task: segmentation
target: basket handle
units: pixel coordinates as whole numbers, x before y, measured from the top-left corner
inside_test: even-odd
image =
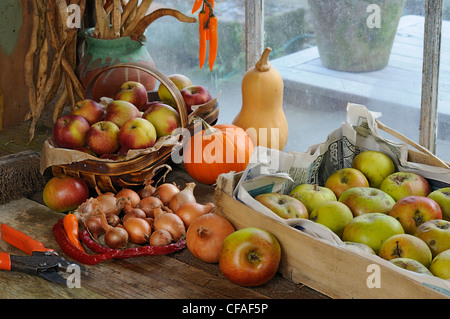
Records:
[[[177,107],[178,112],[180,116],[180,120],[181,128],[187,128],[189,124],[188,120],[188,116],[184,100],[179,90],[175,84],[165,75],[161,72],[156,69],[146,65],[142,65],[137,63],[120,63],[109,66],[102,70],[97,73],[86,86],[86,94],[88,94],[88,90],[92,89],[93,85],[100,76],[106,71],[118,68],[131,68],[139,70],[148,73],[162,83],[168,90],[174,99]]]
[[[379,128],[395,137],[413,147],[429,156],[432,160],[434,165],[437,166],[445,168],[450,169],[450,166],[445,162],[439,158],[426,148],[416,143],[400,133],[389,127],[383,124],[380,121],[376,120],[375,121],[378,127]]]

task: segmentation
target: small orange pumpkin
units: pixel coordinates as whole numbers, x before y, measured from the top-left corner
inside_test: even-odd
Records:
[[[254,146],[248,134],[241,128],[232,124],[218,124],[211,126],[202,119],[198,119],[202,122],[202,131],[195,133],[188,141],[184,149],[183,156],[184,166],[189,175],[198,182],[206,184],[214,184],[220,174],[234,171],[239,172],[245,170],[254,148]]]

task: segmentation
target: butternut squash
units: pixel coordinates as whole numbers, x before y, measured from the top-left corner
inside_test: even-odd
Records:
[[[268,60],[269,55],[272,49],[267,47],[254,67],[250,68],[244,75],[242,82],[242,106],[240,111],[235,118],[232,123],[244,129],[252,140],[252,144],[280,150],[283,150],[288,140],[288,126],[285,114],[283,108],[283,80],[279,71],[272,67]]]

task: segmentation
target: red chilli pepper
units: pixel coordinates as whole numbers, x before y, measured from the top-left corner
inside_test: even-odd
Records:
[[[194,3],[192,10],[192,14],[193,14],[200,9],[201,6],[203,2],[203,0],[196,0]]]
[[[207,16],[203,8],[199,13],[198,17],[199,19],[199,68],[200,70],[203,66],[206,59],[207,42],[206,38],[207,30],[205,29],[207,21]]]
[[[100,262],[113,258],[121,252],[120,250],[112,250],[106,253],[99,254],[95,255],[90,255],[86,253],[79,250],[69,239],[64,229],[63,220],[64,219],[60,219],[52,228],[55,239],[58,243],[64,253],[81,263],[90,265],[94,265]]]
[[[70,241],[83,252],[85,252],[85,251],[79,239],[79,227],[77,217],[73,214],[67,214],[63,219],[63,223],[64,229]]]
[[[210,37],[209,44],[209,63],[210,71],[212,71],[217,54],[218,45],[217,32],[217,18],[215,15],[211,15],[209,19],[209,33]]]

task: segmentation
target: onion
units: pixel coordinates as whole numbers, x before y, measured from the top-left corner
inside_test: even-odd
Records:
[[[138,244],[142,244],[149,241],[150,236],[152,231],[150,225],[146,220],[139,218],[134,217],[130,217],[123,223],[124,227],[127,232],[129,236],[129,240],[134,243]]]
[[[125,198],[129,200],[129,202],[125,205],[124,209],[126,213],[127,212],[133,208],[137,206],[141,199],[139,195],[136,191],[126,188],[124,188],[118,192],[115,197],[119,199],[120,198]]]
[[[205,214],[209,213],[213,211],[215,207],[213,203],[209,203],[203,204],[205,205],[195,202],[187,202],[180,206],[180,208],[176,211],[176,215],[178,215],[183,221],[186,228],[187,229],[194,220],[198,217]]]
[[[111,213],[106,215],[106,219],[109,225],[113,227],[115,227],[120,224],[120,219],[118,215]]]
[[[96,241],[98,237],[99,236],[105,233],[105,230],[102,225],[101,220],[99,216],[91,216],[84,221],[84,226],[90,234]]]
[[[153,209],[156,207],[161,207],[164,205],[162,201],[158,198],[154,196],[149,196],[140,200],[139,204],[136,207],[141,209],[146,213],[147,217],[154,217]]]
[[[132,217],[145,219],[147,216],[145,212],[142,209],[138,208],[133,208],[128,212],[126,213],[122,219],[123,223],[124,222],[129,218]]]
[[[153,196],[154,193],[156,189],[153,185],[152,187],[153,180],[149,180],[144,183],[144,188],[139,191],[139,195],[141,199],[145,198],[149,196]]]
[[[171,235],[167,230],[163,229],[157,229],[152,233],[150,237],[149,244],[152,246],[163,246],[167,245],[171,243],[173,239]]]
[[[164,229],[170,233],[174,241],[177,241],[184,237],[186,233],[186,228],[185,230],[184,224],[180,217],[173,213],[164,213],[157,217],[154,222],[154,230],[160,229]]]
[[[226,237],[235,231],[235,229],[227,219],[214,213],[209,213],[196,218],[188,229],[186,235],[186,241],[188,249],[194,256],[203,261],[209,263],[218,263],[223,241]]]
[[[190,202],[196,202],[195,195],[194,197],[193,191],[196,185],[194,182],[190,182],[192,183],[187,183],[185,188],[173,196],[169,203],[168,207],[174,212],[175,212],[175,214],[179,207],[185,203]]]
[[[158,197],[165,205],[167,205],[175,194],[176,194],[181,191],[180,190],[175,184],[167,183],[163,183],[157,187],[154,193],[154,196]]]
[[[128,243],[128,234],[126,230],[119,226],[115,227],[113,227],[109,230],[106,233],[104,237],[105,244],[109,247],[113,249],[120,249],[125,247]]]

